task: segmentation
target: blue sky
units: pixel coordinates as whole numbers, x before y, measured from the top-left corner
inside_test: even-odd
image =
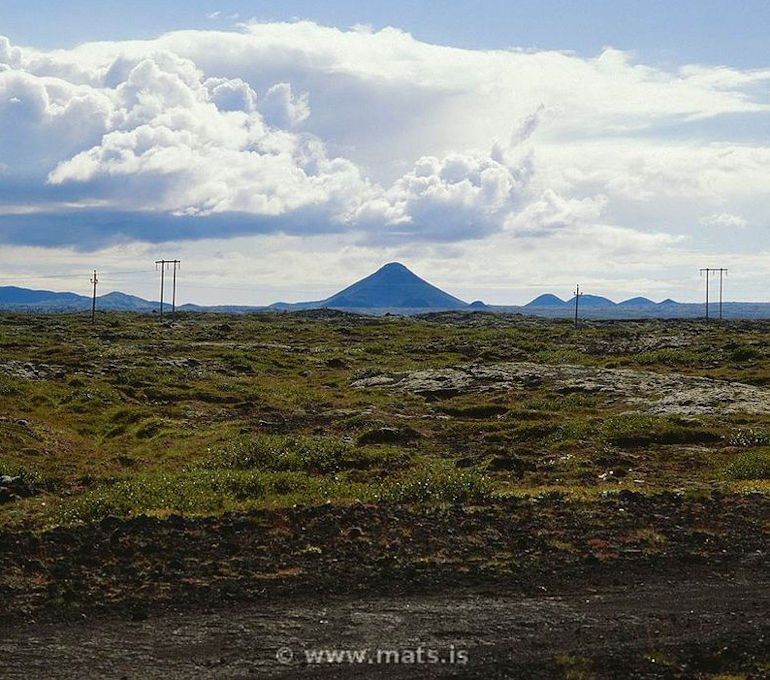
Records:
[[[536,49],[572,50],[583,55],[594,55],[607,45],[627,50],[636,50],[645,60],[657,63],[684,63],[695,62],[746,67],[763,65],[767,60],[768,47],[767,28],[770,24],[770,4],[765,0],[743,0],[734,3],[721,0],[594,0],[583,1],[553,0],[478,0],[474,2],[448,2],[444,0],[391,0],[387,2],[338,1],[246,2],[134,0],[130,3],[72,0],[4,0],[0,9],[2,32],[19,43],[45,47],[67,47],[84,41],[150,38],[161,32],[188,28],[209,29],[217,23],[224,25],[253,18],[262,21],[286,21],[299,18],[339,27],[370,23],[373,27],[398,26],[423,41],[477,49],[517,47]]]
[[[770,40],[770,2],[755,0],[740,2],[404,2],[57,2],[4,0],[0,10],[0,131],[0,283],[80,290],[95,266],[106,286],[148,296],[154,294],[150,263],[162,256],[185,259],[183,298],[200,302],[264,303],[324,296],[393,259],[459,296],[496,303],[522,303],[546,289],[565,296],[580,280],[585,290],[617,299],[644,293],[654,298],[700,299],[702,266],[729,266],[728,298],[764,300],[770,248]]]

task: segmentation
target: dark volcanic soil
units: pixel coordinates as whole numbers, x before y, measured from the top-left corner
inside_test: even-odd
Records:
[[[649,496],[624,491],[585,504],[554,497],[508,500],[480,508],[407,508],[388,505],[299,508],[202,519],[107,519],[98,525],[31,534],[0,534],[0,577],[3,612],[0,677],[282,677],[435,677],[452,672],[461,677],[706,677],[718,672],[740,672],[749,677],[768,677],[770,612],[768,542],[770,499],[763,496],[719,495],[693,498],[670,493]],[[451,646],[469,651],[466,665],[303,664],[302,649],[412,649],[421,645],[447,653]],[[291,646],[300,659],[296,665],[280,666],[275,660],[276,648]]]
[[[753,668],[765,652],[770,630],[770,582],[689,580],[675,585],[659,582],[590,590],[578,595],[527,597],[506,593],[445,592],[441,595],[364,598],[317,597],[300,600],[288,599],[195,612],[170,612],[158,618],[141,621],[113,617],[83,620],[69,625],[25,625],[12,630],[0,644],[3,660],[12,662],[0,674],[7,678],[245,678],[421,678],[428,677],[505,678],[660,678],[709,677],[723,669]],[[326,650],[362,652],[361,661],[308,663],[308,655]],[[435,653],[436,663],[416,663],[418,650]],[[759,671],[750,677],[768,677]]]

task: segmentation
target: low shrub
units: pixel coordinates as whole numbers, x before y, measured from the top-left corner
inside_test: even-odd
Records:
[[[24,386],[24,382],[21,380],[5,374],[0,374],[0,396],[14,396],[22,393]]]
[[[214,470],[189,469],[174,473],[148,473],[105,481],[78,496],[58,504],[51,513],[54,524],[70,524],[96,522],[107,516],[130,517],[144,514],[159,515],[168,514],[205,515],[240,510],[275,501],[284,506],[294,503],[313,504],[335,499],[374,500],[374,494],[368,487],[335,478],[310,477],[300,472],[267,472],[256,470]]]
[[[709,443],[721,440],[721,436],[716,432],[695,422],[671,416],[663,416],[635,413],[628,413],[609,417],[599,425],[601,436],[607,443],[623,447],[641,446],[655,443],[660,444]]]
[[[665,348],[663,349],[640,353],[634,358],[634,363],[644,366],[649,365],[661,365],[673,367],[696,367],[703,364],[705,358],[689,350]]]
[[[758,449],[760,450],[742,452],[737,454],[723,469],[723,475],[729,479],[736,480],[770,480],[770,449]]]
[[[763,354],[760,350],[754,347],[744,345],[736,348],[730,353],[730,359],[735,362],[741,363],[762,358]]]
[[[210,468],[239,469],[258,469],[270,471],[301,471],[323,473],[338,471],[342,466],[342,462],[350,453],[352,447],[338,441],[324,438],[290,437],[267,435],[259,435],[252,437],[244,437],[211,455],[203,466]]]
[[[741,428],[730,437],[728,442],[731,446],[750,447],[756,447],[770,444],[770,432],[763,430],[758,430],[751,428]]]
[[[482,475],[471,471],[453,471],[419,470],[389,481],[377,495],[380,500],[395,503],[422,503],[439,502],[462,503],[480,503],[490,500],[492,493],[492,483]]]
[[[17,463],[4,459],[0,459],[0,476],[19,477],[25,484],[34,485],[41,483],[41,476],[39,472]]]
[[[144,421],[140,427],[136,430],[135,435],[138,439],[150,439],[158,435],[163,430],[168,428],[169,424],[167,421],[159,418],[149,418]]]
[[[147,473],[128,478],[108,480],[64,504],[59,509],[57,519],[63,523],[96,521],[108,515],[124,517],[146,513],[156,513],[164,511],[186,513],[207,513],[221,511],[231,502],[262,498],[266,492],[267,485],[259,472],[247,471],[218,471],[189,470],[173,473]]]
[[[203,463],[205,469],[255,469],[274,472],[293,471],[321,474],[332,473],[347,469],[365,468],[380,462],[403,459],[405,453],[400,450],[387,447],[358,447],[332,438],[316,437],[268,435],[259,435],[241,438],[229,445],[212,453]]]
[[[474,404],[465,406],[453,406],[449,405],[439,409],[449,415],[460,418],[477,419],[485,419],[490,418],[504,414],[508,412],[508,406],[497,404]]]

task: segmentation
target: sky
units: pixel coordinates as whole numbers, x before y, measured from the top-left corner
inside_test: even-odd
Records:
[[[577,282],[585,292],[621,299],[637,295],[694,302],[703,298],[702,267],[727,267],[726,299],[766,301],[770,251],[770,2],[595,1],[361,2],[148,2],[2,0],[0,15],[0,284],[88,293],[91,271],[98,268],[102,288],[158,298],[154,260],[180,258],[179,298],[205,304],[258,304],[323,298],[390,261],[401,261],[427,280],[468,301],[518,305],[546,291],[568,298]]]

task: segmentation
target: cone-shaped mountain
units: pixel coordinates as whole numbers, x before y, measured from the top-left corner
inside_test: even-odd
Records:
[[[396,308],[427,308],[456,309],[468,307],[467,303],[435,287],[413,273],[401,263],[394,262],[387,264],[371,275],[355,283],[323,301],[322,306],[340,308],[369,308],[373,309]]]

